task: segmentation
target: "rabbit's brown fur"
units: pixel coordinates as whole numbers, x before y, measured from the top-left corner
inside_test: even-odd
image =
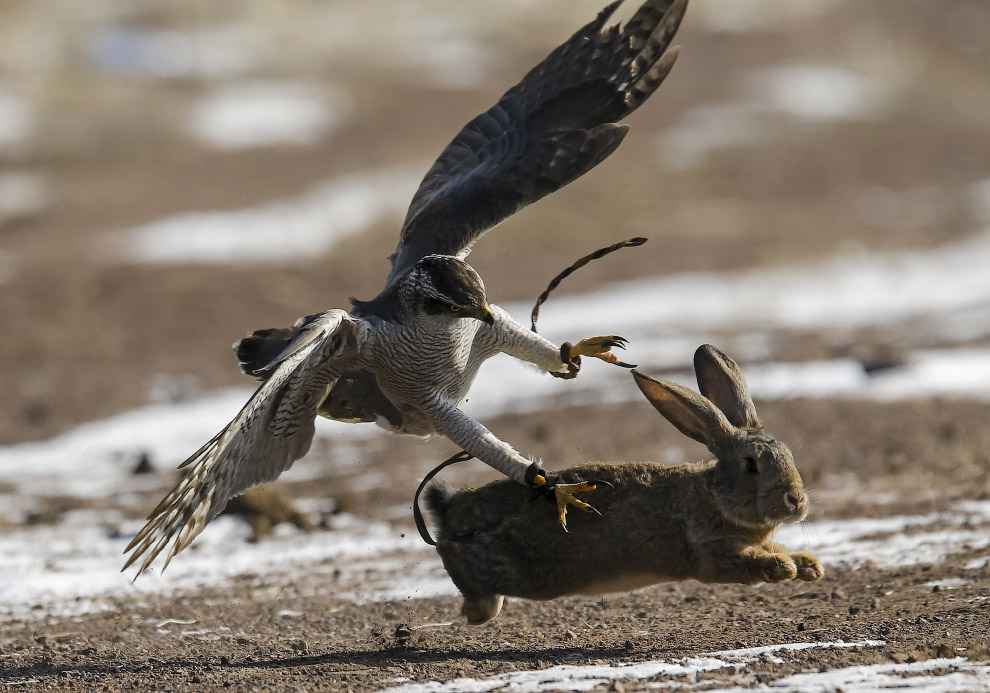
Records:
[[[590,464],[561,471],[559,481],[603,480],[615,487],[598,486],[593,503],[603,516],[573,513],[568,522],[569,534],[563,534],[549,505],[530,489],[511,481],[497,481],[479,489],[454,491],[436,482],[426,489],[426,502],[439,526],[437,549],[451,578],[465,597],[463,611],[470,623],[481,624],[497,616],[504,595],[545,600],[569,594],[596,594],[634,589],[659,582],[692,578],[705,582],[763,583],[795,579],[815,581],[824,574],[818,559],[806,552],[792,553],[770,541],[774,529],[781,523],[800,521],[807,514],[808,500],[788,447],[763,432],[738,365],[712,346],[700,347],[694,363],[704,397],[678,385],[634,373],[637,383],[654,406],[683,433],[706,444],[718,460],[670,467],[653,463]]]

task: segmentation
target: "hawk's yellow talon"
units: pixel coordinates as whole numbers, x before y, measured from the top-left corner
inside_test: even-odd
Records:
[[[609,351],[614,347],[624,349],[627,342],[625,338],[615,335],[609,335],[584,339],[570,349],[570,359],[575,359],[580,356],[586,356],[600,359],[612,364],[627,366]]]
[[[573,494],[578,493],[592,491],[596,489],[596,485],[581,481],[581,482],[569,484],[557,483],[554,487],[554,494],[558,509],[558,521],[566,533],[568,530],[566,521],[567,507],[572,506],[583,511],[601,514],[589,504],[575,498]]]

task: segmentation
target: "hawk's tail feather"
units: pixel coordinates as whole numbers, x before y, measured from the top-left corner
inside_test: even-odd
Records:
[[[162,570],[166,568],[174,556],[190,544],[206,525],[224,507],[215,503],[215,489],[207,483],[206,476],[224,448],[224,437],[230,429],[230,424],[183,463],[179,468],[193,465],[173,489],[169,492],[149,515],[146,523],[125,548],[124,553],[132,552],[121,571],[127,570],[140,556],[145,556],[134,579],[140,576],[175,537]]]
[[[262,380],[266,380],[270,372],[267,368],[285,349],[300,332],[299,326],[290,328],[275,328],[256,330],[232,345],[240,365],[242,372]]]

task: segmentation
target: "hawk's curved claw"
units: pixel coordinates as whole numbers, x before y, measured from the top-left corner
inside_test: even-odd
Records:
[[[567,507],[572,506],[587,512],[592,512],[600,516],[602,515],[598,510],[589,504],[577,499],[573,494],[592,491],[596,490],[598,484],[614,488],[610,482],[599,480],[588,482],[584,481],[575,483],[562,483],[555,477],[546,478],[542,475],[537,475],[532,482],[542,494],[556,502],[558,514],[558,521],[565,532],[569,532],[566,522]]]
[[[634,368],[637,366],[620,361],[615,355],[610,353],[610,349],[615,348],[624,349],[629,340],[617,335],[609,335],[584,339],[570,348],[570,354],[571,360],[581,355],[593,357],[624,368]]]

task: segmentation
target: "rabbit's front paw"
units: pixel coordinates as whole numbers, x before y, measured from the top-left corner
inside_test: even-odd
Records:
[[[795,563],[797,570],[797,579],[805,581],[819,581],[824,575],[824,570],[819,561],[814,555],[804,552],[790,554],[790,556]]]
[[[795,579],[798,574],[798,569],[794,560],[789,556],[785,554],[774,556],[767,556],[760,561],[759,571],[762,582],[775,583]]]

